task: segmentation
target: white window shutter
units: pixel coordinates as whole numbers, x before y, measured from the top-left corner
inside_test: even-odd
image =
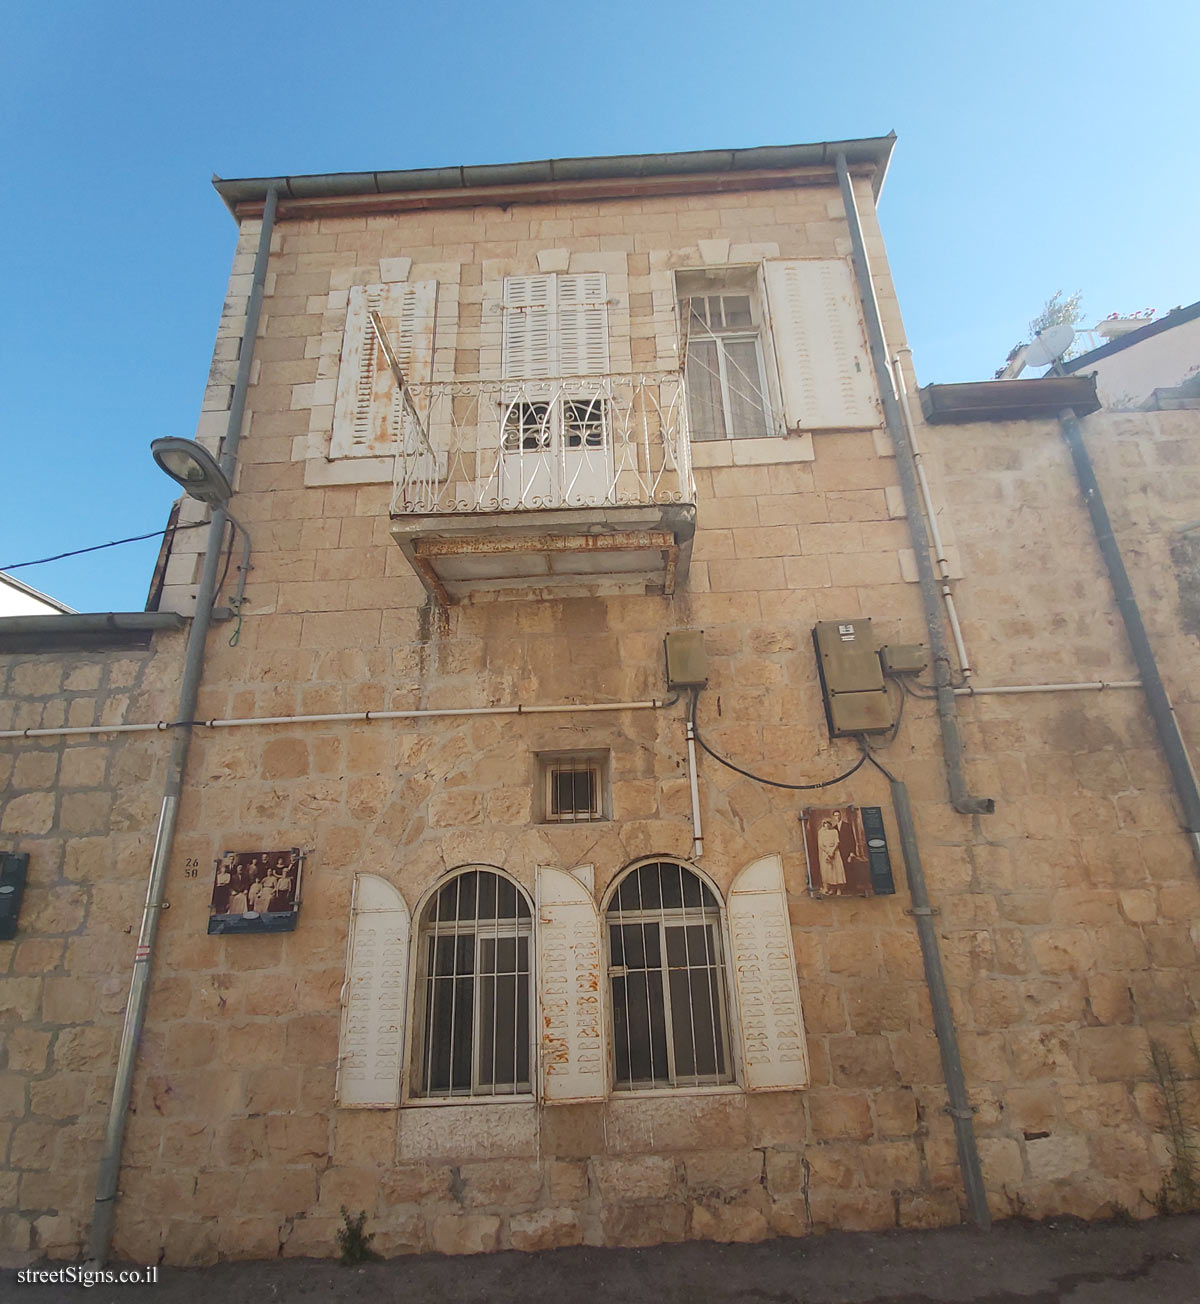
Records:
[[[773,855],[755,861],[739,873],[728,896],[727,909],[732,948],[732,965],[736,987],[745,1084],[748,1090],[785,1090],[806,1086],[809,1079],[808,1059],[781,857]]]
[[[535,379],[556,376],[557,372],[556,291],[556,277],[552,274],[506,277],[504,288],[502,355],[502,374],[505,379]]]
[[[370,311],[377,312],[394,350],[401,369],[410,385],[431,380],[436,302],[436,281],[351,287],[334,410],[330,457],[377,456],[395,453],[400,432],[401,401],[399,388],[369,318]]]
[[[787,428],[791,431],[876,427],[881,424],[880,409],[850,264],[843,260],[767,260],[764,266],[773,337],[781,383]]]
[[[341,1107],[396,1108],[399,1104],[404,1050],[411,923],[410,911],[400,892],[383,878],[370,874],[355,875],[340,1036],[336,1098]]]
[[[540,1041],[539,1056],[543,1099],[548,1103],[594,1101],[606,1098],[606,1081],[602,1005],[602,951],[600,921],[592,896],[581,881],[560,869],[537,866],[537,930],[536,947]]]
[[[602,273],[557,276],[558,360],[558,376],[605,375],[610,371],[608,311],[606,296],[606,276]]]

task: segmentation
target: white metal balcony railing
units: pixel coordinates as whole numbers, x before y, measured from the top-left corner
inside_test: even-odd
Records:
[[[393,516],[479,513],[694,502],[685,389],[679,372],[514,381],[471,381],[406,385],[395,418],[398,440],[391,511]]]

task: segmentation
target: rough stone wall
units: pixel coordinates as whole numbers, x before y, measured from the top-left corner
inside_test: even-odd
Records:
[[[930,1225],[960,1218],[960,1181],[919,953],[883,778],[869,768],[811,798],[769,789],[703,759],[704,867],[722,889],[756,856],[783,855],[813,1074],[809,1090],[767,1095],[719,1091],[568,1106],[435,1104],[376,1113],[335,1109],[333,1091],[352,874],[361,870],[390,878],[413,904],[445,868],[478,861],[503,866],[529,888],[536,864],[595,864],[597,896],[634,857],[690,852],[691,833],[682,708],[610,715],[255,727],[197,736],[125,1151],[117,1250],[144,1261],[333,1252],[340,1208],[365,1209],[384,1253],[761,1236],[814,1229]],[[840,773],[857,755],[853,743],[827,741],[809,634],[814,620],[871,616],[883,642],[925,640],[891,450],[879,431],[821,434],[786,461],[734,466],[721,445],[697,460],[698,526],[690,579],[674,596],[491,601],[434,611],[388,532],[388,484],[306,485],[307,462],[328,418],[321,338],[339,332],[347,286],[376,280],[381,257],[413,257],[412,277],[457,278],[462,370],[475,369],[484,260],[526,259],[545,247],[625,255],[634,365],[672,364],[654,321],[664,268],[701,265],[697,241],[726,238],[789,256],[832,256],[846,249],[836,192],[812,190],[282,223],[278,232],[239,477],[239,511],[256,543],[240,644],[213,635],[199,715],[209,717],[646,698],[663,693],[661,639],[668,628],[702,627],[712,666],[699,720],[710,743],[751,770],[800,783]],[[969,819],[950,810],[932,704],[913,699],[887,759],[910,786],[996,1215],[1144,1211],[1168,1160],[1147,1054],[1151,1038],[1181,1050],[1195,1015],[1198,888],[1140,696],[981,697],[962,705],[973,790],[997,798],[996,816]],[[981,682],[1133,677],[1067,460],[1049,425],[923,431],[961,569],[960,601]],[[208,877],[185,878],[188,858],[207,869],[224,849],[301,845],[309,850],[299,928],[289,936],[207,937]],[[894,898],[814,901],[807,896],[798,812],[808,803],[884,805],[899,888]],[[534,751],[611,748],[614,820],[579,828],[531,825]],[[1186,436],[1143,438],[1132,425],[1100,459],[1115,491],[1145,506],[1130,547],[1156,530],[1155,469]],[[1155,624],[1189,729],[1185,641],[1164,606]],[[215,367],[230,357],[254,224],[246,225]],[[866,195],[863,199],[890,340],[904,338]],[[38,1208],[81,1219],[87,1202],[65,1188]],[[216,431],[229,387],[216,375],[201,433]],[[1149,551],[1138,582],[1166,586]]]
[[[0,1251],[14,1256],[33,1250],[57,1256],[75,1254],[90,1208],[119,1035],[161,795],[167,734],[0,740],[0,849],[31,856],[17,938],[0,946]],[[0,728],[47,728],[155,720],[169,714],[170,680],[181,638],[163,638],[160,655],[143,649],[6,655],[0,658]]]

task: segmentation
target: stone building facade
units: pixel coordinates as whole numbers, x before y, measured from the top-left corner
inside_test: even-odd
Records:
[[[581,164],[573,169],[380,176],[331,194],[292,178],[280,199],[240,451],[235,510],[254,542],[240,636],[211,635],[197,718],[244,723],[195,731],[124,1147],[115,1253],[147,1263],[333,1253],[342,1209],[363,1210],[384,1254],[720,1239],[959,1222],[965,1208],[951,1117],[887,781],[872,765],[813,794],[758,782],[818,783],[854,765],[860,745],[829,736],[810,631],[818,621],[869,621],[881,645],[927,641],[908,519],[864,338],[832,148]],[[916,692],[878,756],[910,789],[993,1216],[1147,1212],[1172,1163],[1151,1043],[1186,1073],[1200,990],[1197,874],[1140,689],[986,694],[984,687],[1133,681],[1137,676],[1055,420],[926,426],[913,408],[978,692],[957,698],[971,791],[995,798],[995,813],[963,816],[950,807],[935,707]],[[5,1252],[76,1255],[85,1232],[161,785],[165,732],[3,739],[2,849],[31,856],[18,937],[0,944]],[[1193,676],[1196,594],[1172,530],[1199,515],[1200,419],[1184,412],[1090,415],[1084,429],[1186,738],[1200,730]],[[5,728],[170,720],[184,635],[166,630],[143,650],[5,652]],[[226,851],[297,847],[306,854],[295,932],[209,935],[214,865]],[[898,891],[869,897],[811,892],[801,811],[847,805],[882,808]],[[265,183],[224,183],[240,238],[197,438],[216,445],[227,420]],[[891,142],[846,142],[882,322],[893,351],[905,342],[874,209]],[[651,864],[679,870],[681,915],[664,902],[652,923],[668,952],[686,935],[685,961],[634,961],[620,891]],[[687,751],[688,696],[667,691],[664,635],[701,629],[709,667],[695,716],[703,741],[750,775]],[[162,604],[188,615],[203,530],[177,536]],[[444,888],[499,882],[517,905],[444,921]],[[638,486],[618,505],[623,441],[642,433]],[[712,1054],[674,1027],[664,1068],[663,1018],[705,1018]],[[775,978],[761,1019],[758,959],[785,954],[796,980]],[[454,1031],[453,999],[470,1003],[472,1029]],[[502,1075],[496,1046],[523,1062]]]

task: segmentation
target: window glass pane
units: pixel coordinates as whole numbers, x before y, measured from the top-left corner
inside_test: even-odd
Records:
[[[768,434],[759,360],[758,343],[756,339],[723,340],[726,353],[726,391],[728,398],[727,422],[732,435],[743,437]]]
[[[479,1067],[477,1089],[504,1094],[529,1089],[530,1042],[528,937],[480,938],[479,1018],[477,1031]]]
[[[504,416],[504,447],[506,451],[534,451],[546,448],[550,445],[550,405],[545,403],[534,403],[519,402],[509,405]]]
[[[429,936],[427,954],[425,1054],[421,1077],[425,1093],[469,1092],[471,1088],[471,1050],[474,1016],[474,934]]]
[[[610,930],[611,963],[615,967],[623,966],[632,969],[657,968],[661,966],[661,953],[659,928],[657,920],[645,923],[614,924]]]
[[[591,767],[577,769],[557,769],[551,772],[551,813],[557,815],[580,814],[586,817],[595,811],[596,773]]]
[[[674,1059],[676,1079],[704,1076],[718,1078],[725,1075],[724,1049],[719,1013],[718,972],[712,968],[673,969],[669,972]]]
[[[724,295],[723,303],[724,326],[728,329],[742,329],[754,326],[750,297],[746,295]]]
[[[670,1084],[661,969],[631,971],[625,976],[613,976],[613,1020],[616,1075],[618,1083]]]
[[[563,406],[564,439],[567,448],[601,448],[605,446],[604,412],[603,400],[598,397],[587,400],[565,400]]]
[[[688,406],[692,440],[708,440],[725,438],[726,434],[718,355],[718,342],[711,338],[706,339],[692,334],[688,341],[685,377],[688,394]]]

